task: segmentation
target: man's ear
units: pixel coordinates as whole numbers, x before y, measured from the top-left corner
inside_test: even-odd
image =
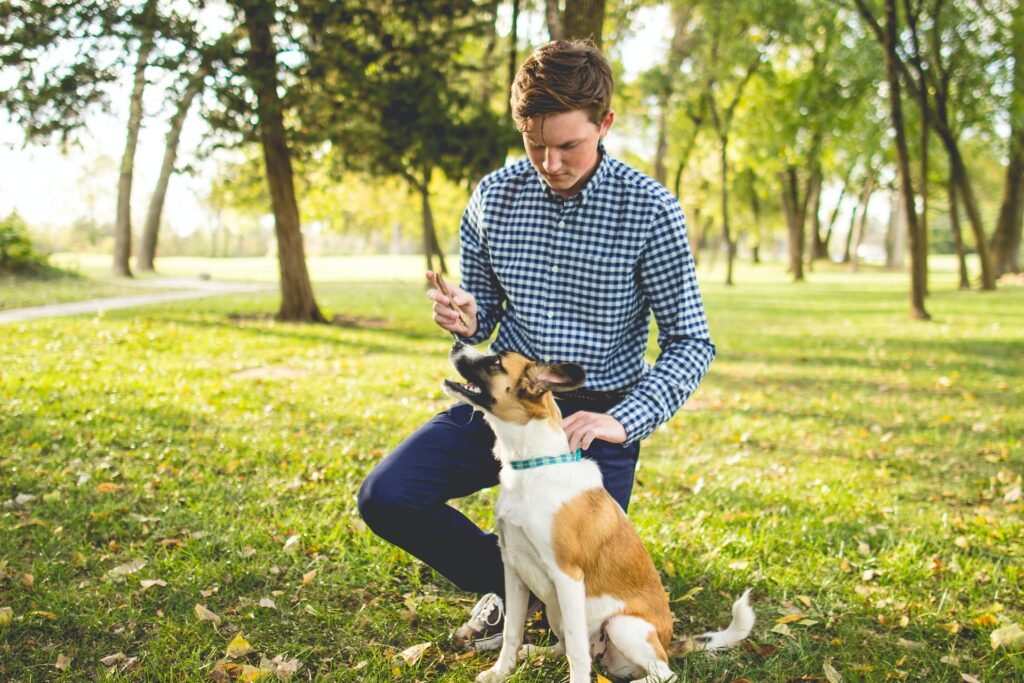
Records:
[[[574,363],[563,362],[551,364],[536,364],[527,373],[527,386],[529,392],[538,395],[546,391],[551,391],[557,393],[571,391],[583,386],[585,378],[585,372],[583,367]]]

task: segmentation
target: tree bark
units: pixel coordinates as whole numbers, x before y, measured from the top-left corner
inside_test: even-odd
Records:
[[[188,112],[194,99],[203,87],[203,80],[212,71],[207,64],[202,64],[192,76],[171,120],[166,140],[165,151],[157,183],[151,197],[145,225],[137,256],[137,268],[142,271],[153,271],[163,207],[170,177],[173,172],[182,128]]]
[[[421,197],[424,250],[428,272],[433,270],[432,256],[437,255],[440,270],[443,275],[448,273],[443,251],[440,247],[436,233],[434,220],[430,203],[429,187],[432,174],[432,169],[428,167],[424,171],[422,182],[416,185]]]
[[[565,7],[562,17],[563,39],[591,39],[597,47],[601,47],[605,12],[605,0],[566,0]]]
[[[559,5],[559,0],[546,0],[545,9],[546,22],[548,26],[550,40],[554,41],[566,38],[565,30]]]
[[[948,188],[952,237],[958,261],[959,279],[959,289],[964,290],[971,289],[962,236],[957,197],[957,186],[950,175],[948,183]]]
[[[736,245],[731,233],[731,228],[729,219],[728,204],[729,195],[728,188],[728,165],[727,160],[728,136],[723,136],[720,141],[721,198],[721,204],[723,236],[726,248],[727,264],[725,284],[729,286],[733,286],[733,269],[736,250]]]
[[[283,120],[283,107],[277,92],[278,80],[277,52],[272,40],[271,29],[274,19],[275,6],[272,1],[246,3],[244,10],[246,26],[250,44],[248,59],[249,76],[257,102],[260,134],[272,207],[275,221],[282,300],[277,316],[279,320],[302,322],[326,322],[315,300],[305,260],[303,240],[294,186],[291,162]]]
[[[924,269],[920,257],[919,242],[920,238],[918,218],[914,204],[913,187],[910,171],[910,162],[901,102],[901,89],[896,62],[898,58],[896,53],[897,31],[896,0],[886,0],[885,62],[889,93],[891,119],[895,134],[897,147],[897,162],[900,181],[900,190],[905,208],[911,259],[911,277],[910,316],[914,319],[929,320],[930,316],[924,307]]]
[[[804,221],[806,225],[808,216],[811,220],[807,226],[811,237],[807,263],[808,271],[813,270],[813,263],[822,247],[820,236],[820,229],[821,225],[820,216],[821,192],[823,180],[823,176],[820,166],[816,164],[812,173],[811,182],[808,192],[808,200],[809,216],[805,215]]]
[[[998,277],[1006,273],[1021,273],[1020,256],[1024,218],[1024,2],[1016,2],[1011,25],[1012,39],[1012,53],[1014,57],[1013,88],[1011,95],[1009,111],[1010,115],[1009,161],[1007,166],[1003,197],[998,220],[990,245],[994,276]]]
[[[131,223],[131,197],[135,156],[143,112],[143,95],[146,84],[145,72],[154,44],[156,0],[147,0],[140,17],[142,29],[134,73],[133,88],[130,103],[126,142],[121,161],[118,188],[117,211],[115,223],[115,235],[114,256],[111,273],[116,276],[132,277],[129,260],[131,253],[132,230]]]
[[[793,282],[801,282],[805,280],[803,265],[804,239],[804,218],[800,215],[799,184],[796,167],[790,165],[780,175],[780,182],[782,186],[781,200],[784,214],[786,218],[788,233],[789,271]],[[802,206],[806,207],[806,200]]]
[[[513,121],[512,114],[513,114],[510,96],[511,90],[518,67],[518,25],[520,13],[521,0],[512,0],[512,13],[508,53],[508,86],[506,94],[508,100],[507,109],[507,117],[509,122]]]

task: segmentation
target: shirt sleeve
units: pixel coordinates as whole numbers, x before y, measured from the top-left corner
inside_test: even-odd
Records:
[[[652,369],[632,390],[625,399],[608,412],[625,427],[628,444],[637,441],[649,435],[658,426],[672,417],[694,391],[707,371],[716,352],[708,327],[704,308],[696,280],[695,266],[686,233],[685,219],[677,201],[669,201],[661,205],[655,212],[651,235],[638,263],[638,278],[641,291],[650,303],[658,328],[659,355]]]
[[[477,306],[477,318],[478,328],[476,334],[466,337],[461,337],[466,343],[477,344],[489,338],[503,316],[505,296],[494,272],[483,224],[483,193],[484,183],[480,182],[476,187],[468,203],[460,224],[460,253],[461,287],[474,296]]]

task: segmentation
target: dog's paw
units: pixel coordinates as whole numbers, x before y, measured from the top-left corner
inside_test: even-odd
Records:
[[[495,666],[479,674],[475,679],[476,683],[501,683],[507,679],[510,675],[500,670]]]

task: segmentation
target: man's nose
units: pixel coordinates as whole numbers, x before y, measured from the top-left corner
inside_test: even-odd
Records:
[[[561,159],[558,150],[548,149],[545,153],[544,169],[549,173],[557,172],[561,166]]]

